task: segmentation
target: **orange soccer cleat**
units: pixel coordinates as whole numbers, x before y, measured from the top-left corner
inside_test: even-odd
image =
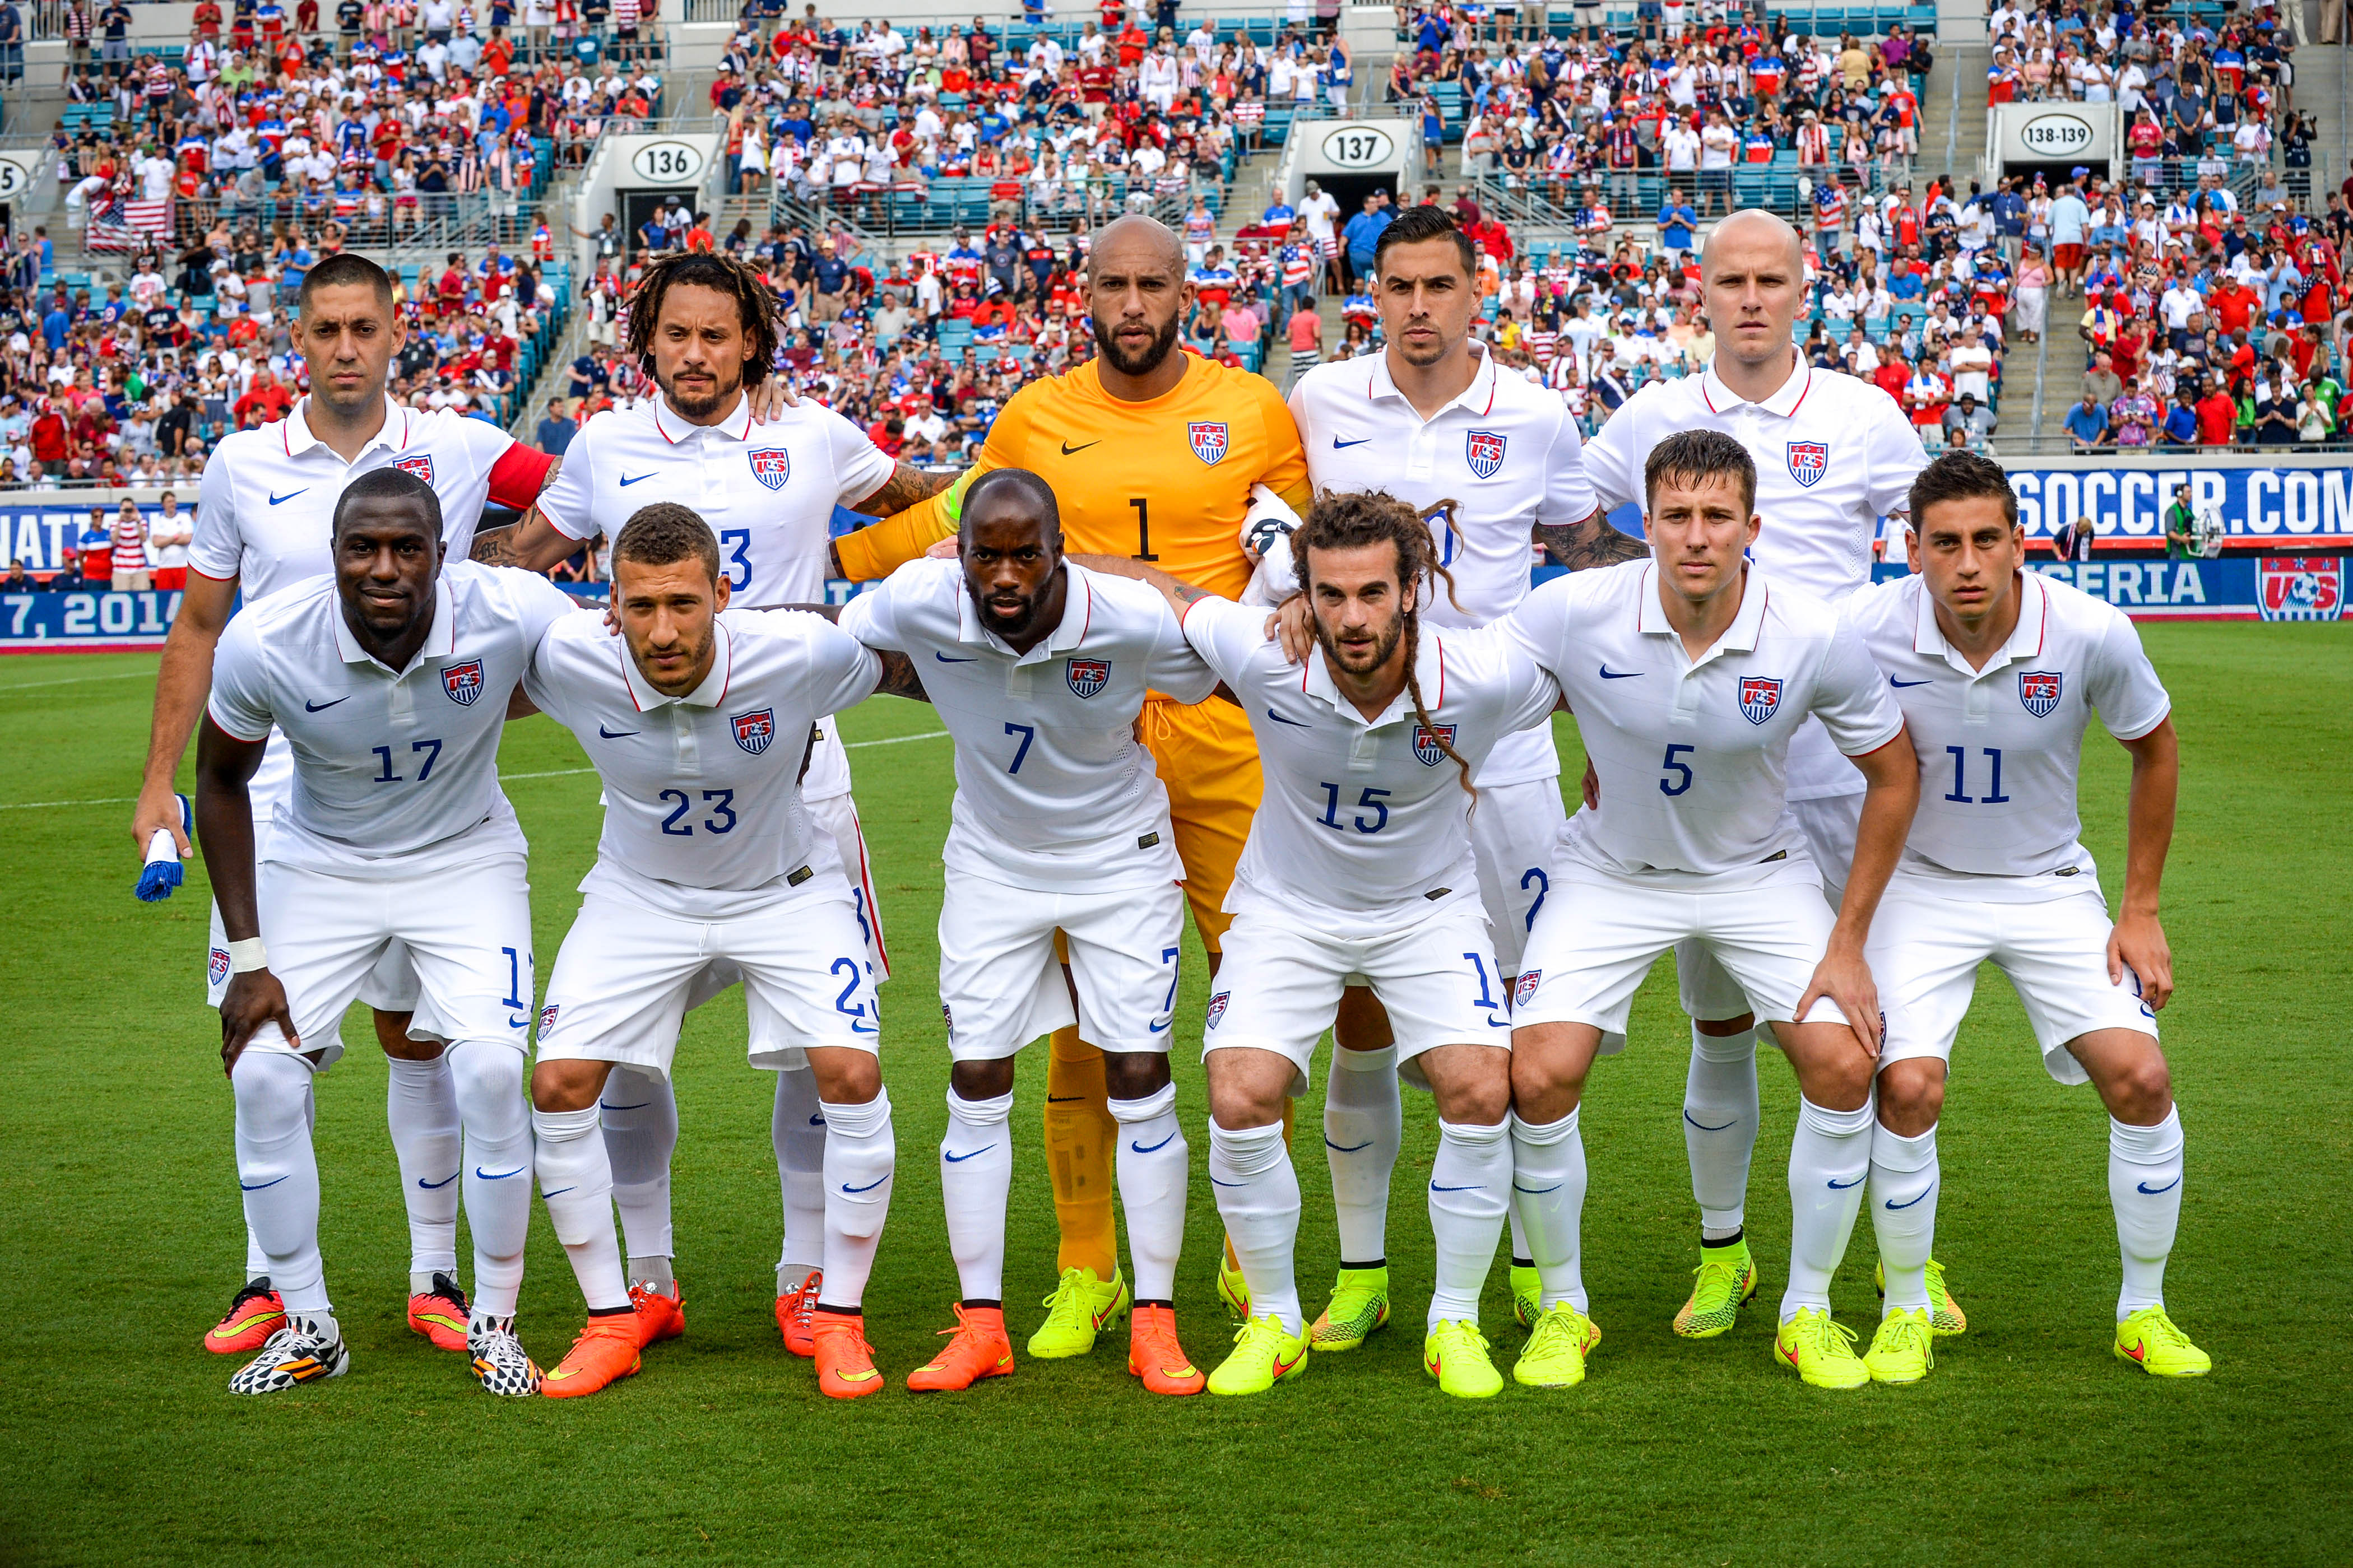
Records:
[[[872,1348],[864,1336],[862,1314],[818,1312],[813,1319],[814,1354],[820,1392],[833,1398],[852,1399],[882,1392],[887,1385],[882,1375],[872,1364]]]
[[[798,1289],[776,1299],[776,1317],[786,1347],[790,1353],[807,1359],[815,1354],[812,1319],[822,1284],[822,1270],[811,1270]]]
[[[412,1294],[408,1299],[406,1325],[414,1331],[428,1339],[437,1348],[462,1352],[469,1351],[468,1335],[470,1309],[463,1291],[448,1274],[435,1272],[428,1291]]]
[[[1016,1369],[1001,1308],[967,1307],[960,1303],[953,1308],[960,1326],[941,1332],[954,1337],[932,1362],[908,1375],[908,1388],[916,1392],[961,1391],[981,1379],[1008,1375]]]
[[[636,1316],[638,1342],[640,1348],[646,1348],[659,1341],[680,1337],[684,1331],[682,1289],[673,1284],[674,1294],[665,1295],[642,1282],[630,1285],[629,1293]]]
[[[559,1398],[583,1396],[596,1393],[622,1377],[635,1373],[640,1368],[638,1321],[635,1312],[592,1315],[560,1365],[543,1373],[540,1391],[544,1396]]]
[[[204,1335],[204,1346],[209,1352],[225,1354],[251,1352],[259,1350],[286,1322],[282,1300],[265,1276],[248,1282],[236,1294],[226,1315]]]
[[[1178,1340],[1173,1307],[1136,1305],[1131,1315],[1131,1345],[1127,1370],[1142,1379],[1147,1393],[1182,1396],[1201,1393],[1206,1386],[1208,1377],[1192,1364]]]

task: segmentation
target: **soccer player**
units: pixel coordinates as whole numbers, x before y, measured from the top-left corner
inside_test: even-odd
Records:
[[[1722,432],[1697,429],[1660,441],[1644,464],[1651,561],[1567,576],[1537,588],[1506,623],[1563,688],[1599,779],[1599,803],[1573,817],[1553,864],[1554,887],[1531,931],[1514,1000],[1513,1143],[1515,1198],[1542,1281],[1542,1313],[1514,1375],[1539,1386],[1577,1384],[1599,1331],[1591,1321],[1580,1268],[1580,1223],[1588,1173],[1577,1118],[1585,1078],[1597,1053],[1621,1048],[1632,994],[1657,956],[1694,940],[1736,980],[1751,1010],[1767,1021],[1796,1072],[1802,1096],[1788,1177],[1793,1206],[1792,1264],[1775,1352],[1810,1384],[1845,1388],[1870,1379],[1830,1311],[1828,1287],[1854,1219],[1870,1152],[1872,1068],[1880,1014],[1862,952],[1873,907],[1897,857],[1918,793],[1917,769],[1898,713],[1861,642],[1821,601],[1783,585],[1743,555],[1759,536],[1755,468],[1744,446]],[[1806,840],[1785,806],[1792,737],[1811,715],[1868,781],[1845,897],[1834,922]]]
[[[344,485],[330,533],[334,572],[248,605],[219,640],[198,752],[195,816],[226,938],[221,1053],[235,1094],[237,1166],[247,1215],[285,1316],[257,1358],[231,1378],[231,1392],[260,1395],[344,1372],[349,1361],[325,1283],[318,1240],[320,1183],[311,1136],[315,1078],[342,1056],[337,1024],[390,945],[400,943],[417,979],[419,1006],[443,1033],[464,1143],[462,1183],[476,1258],[468,1342],[478,1380],[494,1394],[532,1394],[540,1376],[512,1331],[530,1214],[532,1137],[522,1093],[533,969],[523,836],[497,783],[496,753],[511,696],[542,633],[573,610],[572,600],[541,577],[444,559],[445,523],[435,490],[417,474],[383,468]],[[248,787],[274,736],[292,753],[291,783],[267,833],[256,833]]]
[[[1560,563],[1580,568],[1641,557],[1641,542],[1611,528],[1585,479],[1578,431],[1559,397],[1500,367],[1470,336],[1479,302],[1477,252],[1449,212],[1429,205],[1407,209],[1379,236],[1374,284],[1388,345],[1380,355],[1316,366],[1296,383],[1289,398],[1317,492],[1385,490],[1411,504],[1427,521],[1455,589],[1422,607],[1430,625],[1451,627],[1482,626],[1509,613],[1529,591],[1532,538]],[[1335,1071],[1327,1088],[1324,1129],[1341,1242],[1340,1277],[1310,1336],[1317,1350],[1349,1350],[1387,1319],[1386,1237],[1389,1182],[1402,1132],[1393,1047],[1362,988],[1352,988],[1342,1010]],[[1502,992],[1508,996],[1527,931],[1549,885],[1549,861],[1565,816],[1558,783],[1559,759],[1547,730],[1503,736],[1476,777],[1482,808],[1472,816],[1479,889],[1491,929]],[[1514,1224],[1513,1287],[1525,1321],[1537,1288]]]
[[[1913,575],[1856,594],[1844,607],[1903,710],[1927,788],[1873,923],[1867,952],[1887,1016],[1867,1190],[1885,1277],[1886,1309],[1864,1363],[1877,1381],[1913,1383],[1934,1365],[1927,1279],[1939,1183],[1936,1134],[1953,1045],[1981,962],[1993,962],[2019,993],[2050,1076],[2064,1085],[2092,1081],[2110,1113],[2108,1184],[2123,1260],[2114,1353],[2158,1376],[2200,1375],[2211,1363],[2167,1315],[2162,1281],[2182,1202],[2183,1137],[2154,1019],[2173,989],[2169,947],[2156,911],[2173,825],[2179,762],[2168,697],[2125,615],[2065,584],[2023,571],[2025,538],[2006,474],[1990,459],[1959,451],[1932,462],[1912,485],[1906,547]],[[2078,840],[2077,784],[2084,732],[2094,711],[2132,757],[2125,889],[2120,915],[2112,924],[2092,858]]]
[[[184,858],[190,850],[174,793],[174,775],[204,710],[216,649],[241,595],[248,605],[332,569],[332,518],[341,492],[353,477],[389,466],[417,476],[436,493],[448,559],[466,560],[485,502],[520,508],[532,505],[555,462],[482,421],[402,407],[386,398],[386,380],[407,333],[385,271],[356,252],[343,252],[308,271],[296,296],[296,338],[311,389],[282,420],[224,437],[205,466],[185,595],[164,648],[153,704],[151,741],[132,830],[142,852],[157,828],[169,830]],[[397,942],[358,993],[375,1008],[376,1034],[390,1061],[386,1110],[411,1234],[409,1326],[446,1350],[465,1351],[468,1302],[454,1276],[461,1127],[448,1065],[433,1019],[411,1017],[417,987]],[[284,1310],[257,1237],[248,1233],[247,1281],[204,1342],[220,1354],[259,1350],[281,1324]],[[290,789],[293,754],[281,739],[271,743],[248,787],[255,833],[266,841],[272,815]],[[230,972],[218,905],[214,907],[208,954],[208,1005],[220,1005]]]
[[[501,543],[507,560],[545,570],[600,534],[612,535],[651,496],[691,504],[717,537],[733,602],[741,607],[823,604],[828,578],[843,574],[828,536],[836,505],[881,516],[912,505],[945,483],[893,461],[846,418],[811,401],[783,405],[781,379],[771,375],[779,333],[776,300],[755,268],[723,255],[680,250],[649,260],[628,298],[627,351],[650,374],[661,395],[597,416],[582,426],[536,508]],[[603,1107],[631,1275],[649,1341],[683,1331],[682,1303],[672,1268],[670,1184],[678,1114],[668,1076],[625,1067]],[[817,1265],[824,1228],[820,1168],[825,1142],[815,1088],[806,1068],[779,1071],[771,1128],[786,1218],[775,1309],[787,1348],[810,1355],[811,1312],[822,1287]],[[814,821],[834,839],[877,983],[889,976],[881,918],[851,791],[849,764],[829,716],[821,717],[801,793]],[[720,964],[697,981],[695,1005],[735,982],[734,971]],[[772,1024],[753,1009],[754,1029]]]
[[[1178,334],[1194,304],[1181,242],[1165,225],[1134,214],[1111,222],[1091,242],[1086,289],[1098,357],[1065,374],[1027,384],[999,412],[974,468],[943,494],[836,542],[846,576],[878,579],[954,531],[965,487],[991,468],[1026,467],[1053,487],[1070,551],[1132,558],[1229,597],[1244,592],[1251,568],[1239,543],[1241,525],[1261,486],[1299,513],[1311,494],[1296,430],[1271,382],[1179,351]],[[1037,1357],[1082,1355],[1129,1297],[1116,1258],[1111,1151],[1118,1137],[1100,1053],[1073,1028],[1057,1031],[1050,1051],[1045,1118],[1050,1169],[1060,1233],[1057,1302],[1028,1348]],[[1222,959],[1225,896],[1261,795],[1257,748],[1245,721],[1227,704],[1189,706],[1148,696],[1139,731],[1166,787],[1189,907],[1214,974]]]
[[[1894,400],[1868,381],[1811,370],[1793,347],[1794,324],[1806,299],[1801,240],[1781,218],[1754,208],[1732,215],[1711,231],[1701,258],[1703,289],[1719,347],[1704,374],[1650,384],[1613,415],[1585,450],[1586,472],[1604,505],[1642,503],[1646,459],[1659,443],[1679,431],[1710,429],[1733,437],[1749,454],[1757,474],[1756,510],[1765,521],[1749,555],[1776,582],[1834,605],[1869,582],[1873,541],[1882,517],[1901,511],[1910,481],[1926,461],[1916,435]],[[1743,987],[1695,942],[1678,946],[1677,965],[1683,1010],[1695,1021],[1682,1120],[1701,1227],[1700,1269],[1673,1329],[1684,1337],[1709,1338],[1727,1331],[1757,1287],[1757,1271],[1744,1232],[1745,1197],[1759,1119],[1754,1023]],[[1864,781],[1819,723],[1807,722],[1791,741],[1787,797],[1835,909],[1854,847]],[[1939,1300],[1956,1327],[1961,1321],[1939,1285]]]
[[[1472,781],[1500,737],[1546,721],[1559,689],[1502,632],[1421,630],[1419,596],[1448,585],[1430,531],[1412,505],[1377,492],[1321,495],[1292,541],[1301,591],[1308,596],[1318,651],[1302,668],[1268,635],[1266,613],[1155,575],[1182,616],[1187,637],[1250,718],[1270,784],[1227,899],[1233,942],[1206,1013],[1205,1052],[1212,1115],[1209,1173],[1253,1311],[1207,1386],[1217,1394],[1257,1394],[1303,1372],[1308,1342],[1293,1261],[1302,1200],[1282,1121],[1286,1103],[1306,1090],[1314,1047],[1335,1019],[1346,982],[1360,975],[1388,1016],[1403,1073],[1435,1093],[1440,1136],[1427,1199],[1436,1243],[1436,1286],[1425,1322],[1424,1365],[1449,1395],[1487,1398],[1503,1387],[1479,1328],[1479,1298],[1502,1231],[1513,1177],[1508,1131],[1510,1018],[1493,968],[1492,943],[1478,890],[1469,816],[1486,807]],[[1108,568],[1149,572],[1133,563],[1106,560]]]
[[[586,1395],[638,1369],[642,1317],[631,1296],[614,1230],[611,1163],[599,1129],[599,1095],[616,1064],[666,1079],[693,982],[712,962],[730,962],[744,977],[754,1023],[748,1053],[755,1065],[810,1068],[824,1125],[823,1296],[814,1310],[814,1354],[821,1391],[846,1399],[881,1391],[860,1311],[895,1169],[891,1110],[876,1055],[880,1024],[856,904],[832,836],[812,821],[798,787],[814,725],[874,692],[892,669],[894,690],[910,690],[904,658],[873,653],[815,615],[730,609],[719,540],[697,513],[675,503],[655,503],[632,515],[614,538],[613,599],[622,635],[617,649],[600,613],[583,610],[551,627],[533,658],[523,689],[532,702],[574,731],[601,777],[608,802],[596,864],[581,885],[586,900],[560,951],[540,1016],[533,1118],[543,1196],[587,1300],[588,1326],[543,1386],[550,1396]]]
[[[957,790],[946,847],[940,986],[954,1063],[940,1168],[951,1250],[960,1277],[959,1329],[937,1358],[909,1376],[911,1389],[953,1390],[1014,1370],[1002,1305],[1015,1055],[1030,1040],[1075,1021],[1103,1053],[1110,1108],[1122,1131],[1115,1163],[1134,1268],[1129,1368],[1153,1394],[1191,1394],[1206,1384],[1176,1338],[1173,1294],[1184,1226],[1189,1152],[1176,1119],[1167,1057],[1185,910],[1165,788],[1133,731],[1150,690],[1179,703],[1205,700],[1218,684],[1156,591],[1064,560],[1055,494],[1029,469],[992,468],[965,491],[959,523],[960,560],[913,561],[841,610],[839,625],[871,647],[903,653],[915,661],[956,747]],[[1056,964],[1057,932],[1068,944],[1068,966]]]

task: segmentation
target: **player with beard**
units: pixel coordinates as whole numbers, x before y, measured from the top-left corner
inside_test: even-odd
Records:
[[[835,542],[847,576],[879,579],[957,531],[963,499],[978,475],[998,468],[1025,468],[1046,479],[1059,502],[1068,551],[1143,562],[1224,597],[1240,598],[1252,569],[1239,542],[1245,516],[1273,500],[1304,513],[1311,492],[1294,424],[1272,383],[1177,351],[1179,326],[1194,304],[1181,241],[1165,225],[1134,214],[1108,224],[1092,241],[1086,292],[1099,357],[1062,375],[1029,384],[1005,404],[973,468],[947,491]],[[1061,1240],[1053,1309],[1028,1349],[1041,1359],[1087,1353],[1099,1328],[1128,1302],[1128,1286],[1116,1260],[1112,1152],[1121,1130],[1109,1109],[1102,1054],[1072,1027],[1056,1031],[1050,1058],[1045,1131]],[[1222,907],[1261,796],[1259,756],[1249,721],[1228,703],[1186,706],[1155,692],[1146,700],[1137,731],[1165,783],[1189,904],[1214,973],[1229,919]]]

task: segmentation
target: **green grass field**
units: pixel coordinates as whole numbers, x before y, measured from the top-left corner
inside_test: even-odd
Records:
[[[355,1359],[346,1378],[266,1401],[236,1401],[198,1339],[237,1283],[244,1248],[216,1024],[200,1001],[206,902],[200,861],[172,902],[137,904],[127,815],[146,732],[148,656],[62,657],[0,662],[0,865],[6,867],[5,1087],[0,1097],[0,1561],[31,1563],[923,1562],[1431,1563],[2346,1562],[2353,1272],[2341,1228],[2353,1102],[2345,890],[2353,869],[2353,643],[2339,626],[2183,626],[2146,629],[2184,740],[2184,791],[2165,909],[2180,991],[2163,1020],[2189,1145],[2187,1195],[2168,1304],[2218,1365],[2203,1382],[2159,1384],[2108,1354],[2116,1268],[2098,1100],[2047,1080],[2009,988],[1989,973],[1962,1039],[1943,1136],[1942,1258],[1972,1324],[1919,1387],[1808,1390],[1767,1358],[1788,1233],[1784,1163],[1796,1097],[1787,1068],[1771,1062],[1750,1213],[1765,1290],[1731,1335],[1694,1346],[1670,1333],[1696,1249],[1678,1110],[1687,1037],[1662,964],[1637,1005],[1632,1049],[1599,1068],[1588,1095],[1587,1276],[1605,1339],[1580,1389],[1469,1405],[1442,1398],[1417,1365],[1430,1246],[1419,1191],[1436,1137],[1428,1100],[1411,1096],[1391,1230],[1399,1322],[1367,1346],[1258,1400],[1152,1400],[1124,1375],[1124,1333],[1082,1363],[1033,1363],[966,1395],[917,1399],[897,1384],[930,1353],[954,1293],[935,1174],[946,1072],[933,944],[952,775],[944,740],[863,746],[852,760],[899,975],[882,993],[901,1171],[867,1316],[890,1394],[840,1406],[780,1349],[770,1316],[778,1214],[765,1076],[745,1068],[740,999],[696,1015],[681,1052],[676,1210],[691,1332],[649,1353],[642,1374],[586,1402],[498,1402],[402,1325],[406,1241],[383,1111],[385,1070],[361,1014],[317,1100],[328,1278]],[[532,838],[540,975],[548,973],[597,836],[596,787],[571,738],[539,718],[508,731],[508,789]],[[1008,1320],[1025,1336],[1051,1282],[1052,1220],[1037,1134],[1042,1068],[1022,1068]],[[1198,1055],[1179,1045],[1176,1076],[1196,1169],[1179,1321],[1204,1365],[1223,1354]],[[579,1326],[578,1293],[541,1215],[520,1326],[548,1365]],[[2115,889],[2121,866],[2125,753],[2095,734],[2086,769],[2088,837]],[[1316,1300],[1336,1259],[1322,1162],[1307,1155],[1301,1275]],[[882,698],[844,721],[860,743],[937,730],[930,710]],[[1841,1316],[1864,1330],[1876,1316],[1866,1223],[1835,1287]],[[1504,1364],[1517,1349],[1499,1258],[1485,1309]],[[1192,950],[1176,1034],[1196,1041],[1207,986]]]

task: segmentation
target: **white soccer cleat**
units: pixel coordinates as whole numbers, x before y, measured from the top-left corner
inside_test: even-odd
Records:
[[[266,1343],[261,1354],[231,1377],[229,1387],[233,1394],[253,1395],[280,1393],[300,1384],[341,1375],[348,1369],[350,1355],[332,1318],[289,1315],[285,1325]]]
[[[513,1330],[513,1318],[475,1319],[468,1328],[468,1348],[474,1374],[483,1389],[494,1394],[517,1397],[537,1394],[543,1375],[523,1348]]]

